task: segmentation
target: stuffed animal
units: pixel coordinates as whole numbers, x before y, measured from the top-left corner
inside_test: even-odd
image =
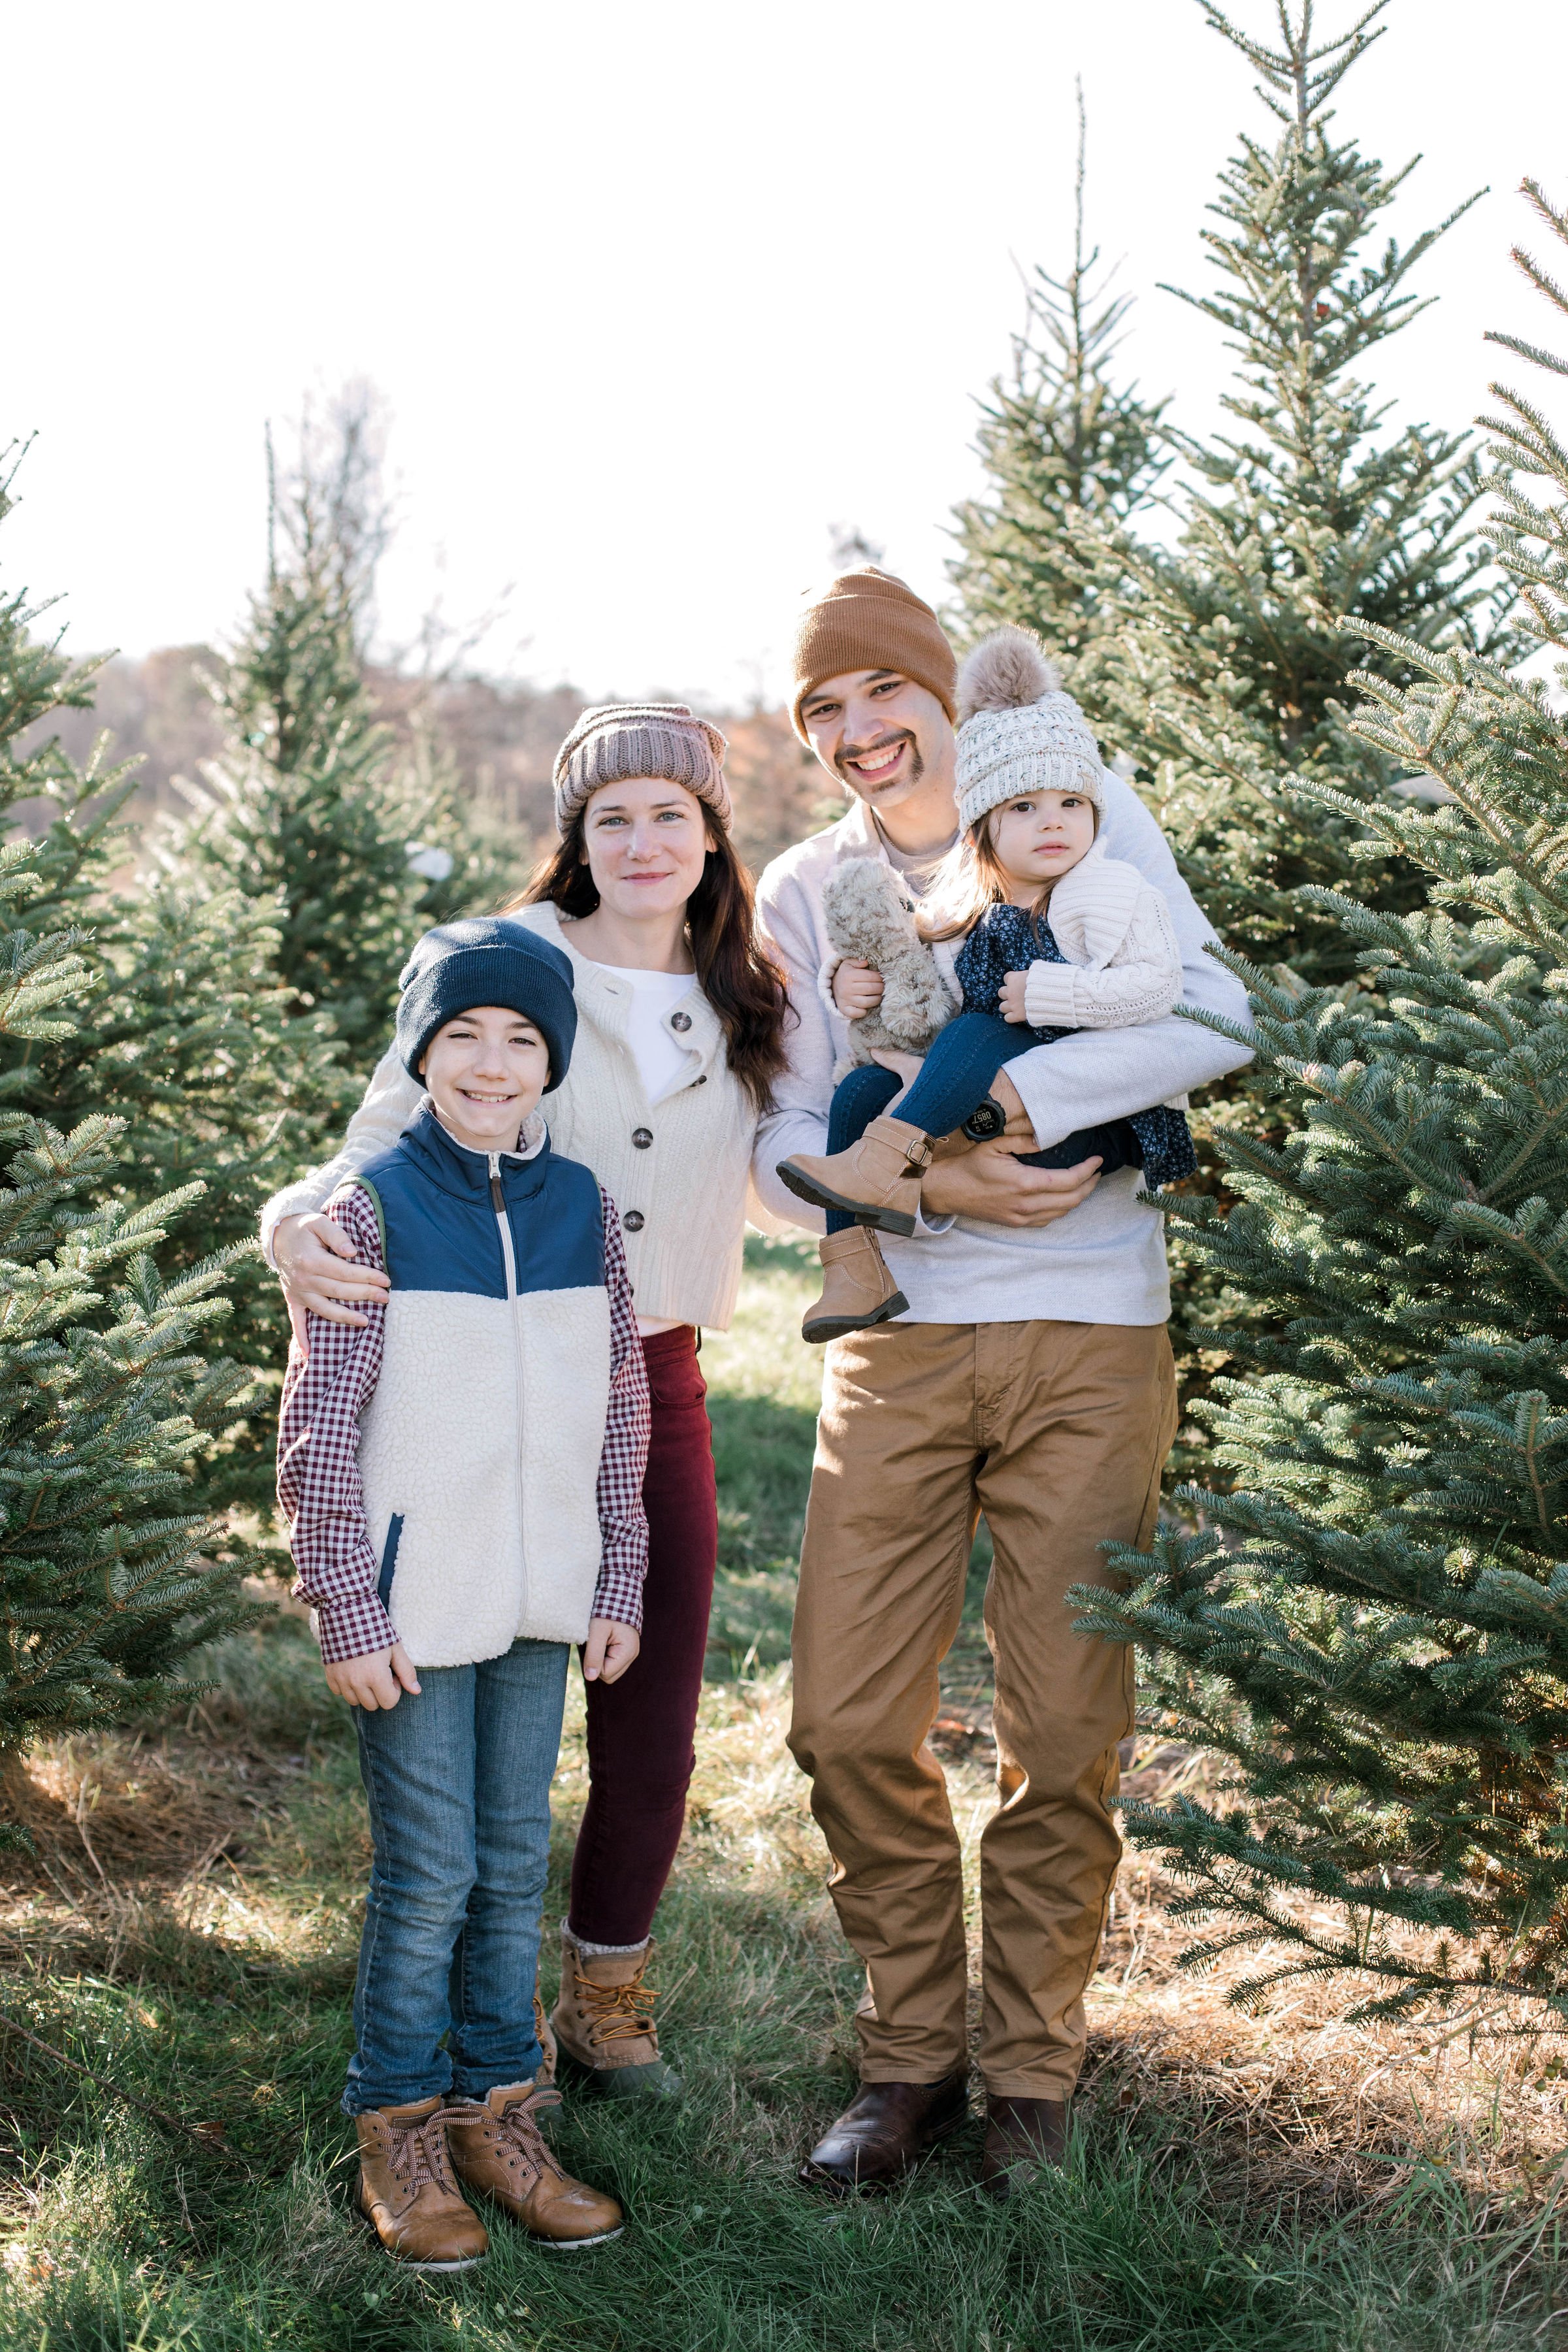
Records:
[[[849,1024],[850,1067],[871,1062],[878,1048],[921,1054],[959,1008],[959,1000],[942,973],[929,946],[918,936],[913,906],[892,868],[879,857],[857,857],[837,864],[824,886],[824,909],[829,940],[839,956],[862,959],[882,975],[885,985],[880,1006]]]

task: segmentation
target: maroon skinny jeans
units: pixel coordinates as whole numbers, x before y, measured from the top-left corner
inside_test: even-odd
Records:
[[[650,1533],[640,1654],[619,1681],[586,1686],[586,1726],[591,1790],[573,1859],[569,1923],[580,1939],[626,1946],[646,1938],[681,1836],[688,1787],[695,1761],[693,1738],[703,1672],[717,1557],[717,1502],[710,1433],[694,1328],[683,1326],[643,1340],[652,1402],[650,1443],[643,1494]]]

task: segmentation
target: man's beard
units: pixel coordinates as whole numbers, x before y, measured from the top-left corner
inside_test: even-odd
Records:
[[[847,764],[849,760],[865,756],[868,751],[887,750],[892,742],[902,741],[909,743],[910,755],[907,770],[900,778],[900,786],[918,784],[923,778],[926,766],[912,730],[903,730],[900,735],[888,737],[871,746],[856,746],[836,755],[836,766],[845,785],[858,796],[874,797],[877,790],[875,781],[851,775]]]

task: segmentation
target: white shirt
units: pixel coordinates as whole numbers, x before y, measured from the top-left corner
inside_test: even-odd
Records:
[[[627,984],[632,995],[626,1038],[650,1105],[659,1101],[685,1078],[689,1053],[668,1025],[668,1016],[693,987],[692,975],[604,965],[599,967]]]

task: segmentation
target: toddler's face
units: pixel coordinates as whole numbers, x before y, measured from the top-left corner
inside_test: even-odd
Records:
[[[998,861],[1010,878],[1026,890],[1035,890],[1058,879],[1084,857],[1095,839],[1095,814],[1092,803],[1081,793],[1041,790],[1002,804],[991,817],[992,843]]]
[[[425,1055],[420,1073],[438,1117],[458,1139],[475,1150],[512,1150],[522,1124],[540,1101],[549,1078],[548,1053],[542,1034],[531,1022],[507,1008],[481,1007],[456,1017],[437,1031]]]

